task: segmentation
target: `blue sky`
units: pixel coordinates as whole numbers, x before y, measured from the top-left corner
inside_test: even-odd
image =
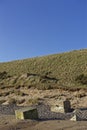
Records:
[[[0,0],[0,62],[8,61],[27,58],[46,55],[74,50],[80,49],[87,48],[87,0]]]

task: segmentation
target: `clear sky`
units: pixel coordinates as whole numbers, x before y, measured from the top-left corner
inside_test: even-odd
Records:
[[[27,58],[40,56],[63,52],[80,49],[87,48],[87,0],[0,0],[0,62],[8,61]]]

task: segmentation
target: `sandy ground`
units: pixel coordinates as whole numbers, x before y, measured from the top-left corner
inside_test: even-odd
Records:
[[[17,121],[13,119],[14,120],[10,120],[12,121],[8,123],[9,122],[2,122],[5,123],[1,125],[0,123],[0,130],[49,130],[47,129],[52,130],[87,130],[87,122],[85,121],[80,121],[76,122],[70,121],[66,121],[54,120],[40,121],[24,120],[26,121]]]
[[[31,120],[17,120],[15,119],[15,115],[9,115],[11,114],[5,115],[7,114],[2,114],[2,112],[0,112],[0,130],[49,130],[47,129],[52,130],[87,130],[87,121],[77,121],[77,122],[66,120],[50,120],[52,119],[48,120],[39,121]],[[5,99],[7,102],[8,98],[13,97],[19,99],[24,98],[25,100],[26,101],[30,98],[33,97],[31,98],[37,99],[35,98],[39,98],[42,100],[39,100],[48,103],[46,104],[53,105],[61,105],[63,101],[67,98],[69,98],[71,102],[72,107],[79,107],[77,106],[83,107],[87,107],[87,95],[85,91],[80,91],[72,92],[57,90],[49,90],[41,91],[43,90],[37,91],[39,90],[34,90],[30,89],[32,90],[22,90],[24,91],[29,95],[22,97],[18,96],[12,95],[4,97],[5,96],[0,97],[0,101],[1,100]],[[24,104],[21,105],[26,105],[26,102]],[[80,94],[80,98],[79,96]]]
[[[21,106],[32,105],[32,103],[39,102],[45,102],[50,105],[52,106],[53,105],[57,105],[61,106],[64,100],[67,98],[70,100],[72,108],[73,107],[87,107],[87,92],[85,90],[81,90],[73,92],[70,92],[58,89],[50,90],[40,90],[34,89],[30,88],[32,89],[22,89],[20,90],[26,94],[25,96],[18,95],[15,93],[10,94],[6,96],[0,96],[0,102],[3,102],[1,101],[6,100],[2,103],[3,105],[8,104],[9,100],[14,99],[18,101],[24,100],[25,101],[21,104],[17,104]],[[1,90],[1,92],[6,93],[4,92],[8,90]]]

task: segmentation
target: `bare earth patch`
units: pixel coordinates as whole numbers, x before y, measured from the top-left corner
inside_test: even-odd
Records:
[[[0,125],[0,130],[49,130],[47,129],[54,130],[87,130],[87,122],[83,122],[82,120],[82,122],[78,122],[66,121],[52,120],[47,121],[43,121],[39,122],[41,121],[35,121],[27,120],[25,121],[19,121],[17,122],[16,120],[16,123],[14,122],[8,124]]]

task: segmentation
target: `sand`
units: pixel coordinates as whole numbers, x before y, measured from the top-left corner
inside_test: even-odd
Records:
[[[14,115],[7,114],[9,115],[4,114],[0,114],[0,130],[87,130],[87,121],[74,121],[66,120],[50,119],[34,120],[26,119],[28,120],[18,120],[14,117],[16,116]]]

